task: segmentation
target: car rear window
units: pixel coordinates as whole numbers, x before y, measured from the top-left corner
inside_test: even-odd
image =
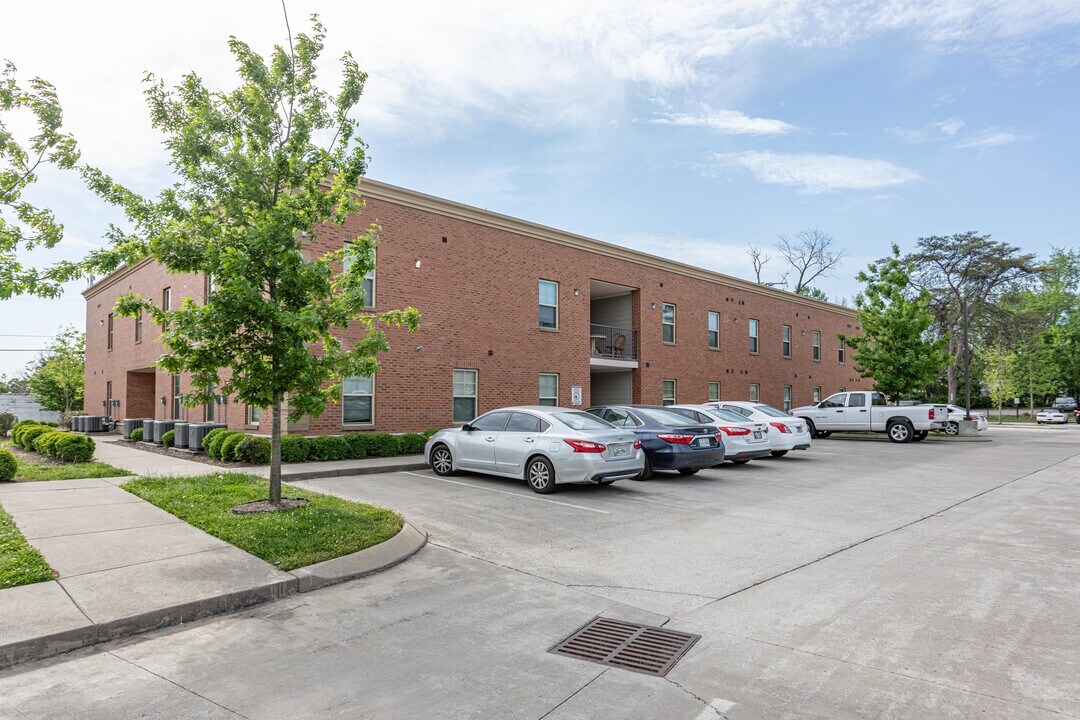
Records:
[[[755,405],[754,409],[765,414],[773,417],[782,418],[790,417],[789,414],[770,406],[764,405]]]
[[[553,417],[572,429],[577,430],[610,429],[617,429],[613,425],[591,414],[584,412],[566,412],[554,414]]]
[[[713,416],[719,419],[731,422],[746,422],[747,418],[735,412],[722,408],[710,408],[708,412]]]
[[[656,409],[642,409],[638,408],[637,412],[662,424],[671,426],[690,425],[696,423],[693,419],[679,413],[666,410]]]

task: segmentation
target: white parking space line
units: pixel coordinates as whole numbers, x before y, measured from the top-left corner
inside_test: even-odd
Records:
[[[608,511],[553,500],[536,496],[485,487],[439,477],[434,475],[424,475],[408,471],[399,471],[400,474],[405,474],[426,479],[449,483],[463,486],[517,497],[522,499],[539,501],[587,511],[596,513],[607,514],[611,513]]]

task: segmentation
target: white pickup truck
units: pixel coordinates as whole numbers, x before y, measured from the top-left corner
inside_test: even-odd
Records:
[[[909,407],[888,406],[884,393],[870,391],[849,391],[835,394],[814,405],[791,409],[791,414],[807,421],[812,436],[826,437],[833,432],[848,431],[869,431],[886,433],[892,442],[901,443],[923,440],[931,430],[944,430],[948,422],[948,408],[944,405],[925,405]]]

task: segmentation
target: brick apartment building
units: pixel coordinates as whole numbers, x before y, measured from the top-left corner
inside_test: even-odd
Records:
[[[322,416],[288,424],[289,432],[314,435],[366,430],[404,432],[444,427],[504,405],[699,402],[711,399],[755,399],[788,409],[861,382],[836,334],[858,332],[854,310],[368,179],[361,187],[367,208],[343,227],[320,226],[303,248],[316,255],[340,247],[376,221],[383,227],[369,299],[376,310],[414,306],[423,314],[418,332],[388,331],[391,350],[381,357],[381,369],[374,378],[346,378],[341,405],[330,405]],[[120,269],[86,289],[86,410],[116,417],[207,420],[258,433],[260,411],[230,402],[199,408],[182,408],[179,396],[191,390],[187,377],[163,374],[152,365],[161,352],[154,324],[112,315],[116,298],[129,288],[168,307],[186,297],[205,302],[208,290],[205,276],[171,275],[152,261]]]

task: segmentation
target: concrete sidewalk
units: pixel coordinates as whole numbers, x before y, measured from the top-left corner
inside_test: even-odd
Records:
[[[145,477],[155,477],[216,474],[223,472],[242,472],[263,477],[269,477],[269,467],[265,465],[227,468],[198,461],[178,458],[168,455],[134,448],[117,442],[119,436],[96,436],[95,459]],[[395,457],[319,462],[290,463],[282,465],[282,477],[286,480],[301,480],[419,469],[426,467],[421,454]]]
[[[225,612],[361,576],[400,562],[419,550],[426,541],[426,533],[407,522],[400,534],[381,544],[350,555],[286,573],[236,547],[198,529],[117,486],[130,478],[120,478],[0,484],[0,502],[30,544],[39,550],[58,577],[53,581],[0,590],[0,668],[96,643]],[[150,454],[119,447],[126,453]]]

